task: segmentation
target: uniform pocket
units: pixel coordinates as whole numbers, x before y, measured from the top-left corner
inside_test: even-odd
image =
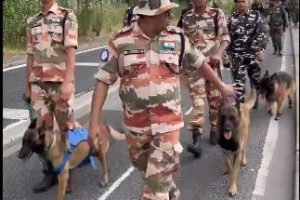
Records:
[[[179,55],[177,54],[160,54],[160,63],[163,68],[162,67],[162,72],[165,72],[163,77],[160,78],[167,78],[167,76],[174,76],[172,75],[181,73],[181,67],[179,67]]]
[[[36,44],[41,42],[42,32],[42,25],[38,26],[31,28],[31,32],[32,38],[33,43]]]
[[[142,74],[146,73],[146,54],[144,53],[142,54],[132,54],[124,55],[122,61],[124,62],[120,65],[121,67],[120,72],[123,72],[125,76],[131,79],[136,79],[140,77],[142,80]]]
[[[60,25],[51,25],[49,32],[50,35],[53,42],[56,42],[61,43],[63,40],[63,33],[62,26]]]

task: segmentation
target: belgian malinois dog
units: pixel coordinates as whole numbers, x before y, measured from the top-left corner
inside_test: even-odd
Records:
[[[294,98],[295,84],[295,83],[292,77],[292,76],[287,73],[282,71],[273,73],[270,77],[268,70],[267,70],[263,76],[261,80],[260,87],[260,93],[265,97],[267,105],[268,113],[272,115],[273,115],[273,111],[275,108],[275,106],[277,106],[277,110],[275,120],[279,120],[282,114],[284,104],[287,98],[288,100],[289,109],[293,107]]]
[[[257,94],[255,89],[251,90],[251,95],[247,102],[243,103],[239,103],[237,102],[234,106],[232,103],[223,101],[221,107],[219,114],[218,127],[218,132],[217,136],[218,142],[224,154],[224,167],[225,169],[224,174],[230,174],[229,185],[229,195],[234,197],[237,193],[237,181],[240,168],[240,165],[246,165],[247,163],[246,157],[247,151],[249,126],[250,122],[250,111],[253,107],[255,103]]]
[[[66,192],[70,192],[69,170],[73,169],[80,165],[87,157],[91,152],[92,155],[97,157],[101,164],[102,170],[102,177],[100,181],[100,186],[105,187],[109,181],[108,172],[107,154],[109,147],[109,138],[111,135],[113,139],[120,140],[125,140],[125,134],[122,134],[110,126],[104,123],[105,128],[103,133],[104,139],[100,141],[95,137],[93,145],[89,145],[88,141],[81,141],[72,152],[70,157],[65,164],[60,174],[58,174],[58,186],[56,194],[56,200],[63,200]],[[51,162],[53,167],[56,168],[59,166],[64,158],[65,153],[68,149],[67,140],[66,134],[62,134],[58,128],[55,128],[54,133],[45,133],[43,126],[39,128],[36,128],[36,120],[31,123],[28,129],[25,133],[23,137],[22,145],[21,149],[19,153],[19,158],[29,160],[33,152],[38,153],[42,153],[46,155],[47,159]]]

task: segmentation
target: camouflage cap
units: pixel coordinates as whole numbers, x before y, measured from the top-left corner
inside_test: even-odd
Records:
[[[153,16],[161,14],[167,11],[176,7],[178,7],[178,4],[174,3],[169,0],[141,0],[138,6],[135,7],[133,11],[133,14],[151,16]]]

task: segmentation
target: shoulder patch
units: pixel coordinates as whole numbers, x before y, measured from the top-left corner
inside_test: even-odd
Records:
[[[180,34],[178,33],[183,33],[183,30],[181,28],[174,26],[167,26],[166,32],[167,31],[168,32],[175,33]]]
[[[125,27],[115,33],[113,37],[114,38],[118,36],[123,33],[127,32],[133,29],[133,26],[125,26]]]
[[[108,60],[109,56],[109,51],[106,49],[104,49],[100,54],[100,61],[105,62]]]

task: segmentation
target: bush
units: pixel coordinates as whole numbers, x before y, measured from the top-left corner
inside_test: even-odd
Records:
[[[26,33],[26,29],[27,21],[28,17],[33,15],[38,11],[38,7],[39,7],[38,1],[18,0],[11,0],[7,1],[4,1],[3,6],[3,12],[4,10],[3,17],[3,44],[10,47],[15,48],[25,46]]]
[[[92,31],[96,33],[96,36],[99,36],[101,31],[103,27],[104,15],[102,7],[97,7],[99,8],[95,8],[93,12],[94,13],[92,27]]]
[[[78,13],[77,16],[78,26],[78,30],[79,36],[86,36],[88,31],[90,30],[92,24],[92,20],[93,14],[92,10],[88,9],[87,10],[83,10]]]

